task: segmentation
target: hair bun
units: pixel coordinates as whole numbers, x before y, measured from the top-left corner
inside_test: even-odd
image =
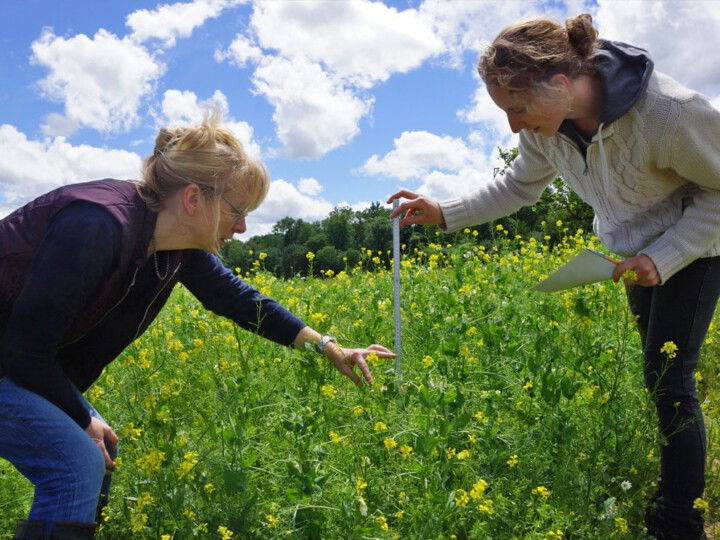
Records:
[[[584,13],[572,18],[567,19],[565,25],[568,36],[568,40],[571,47],[582,59],[590,58],[596,47],[598,33],[592,24],[592,18],[590,14]]]

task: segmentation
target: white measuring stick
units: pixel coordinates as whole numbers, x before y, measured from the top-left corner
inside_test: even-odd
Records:
[[[395,332],[395,349],[396,357],[395,366],[396,376],[399,382],[402,374],[401,361],[401,348],[402,344],[401,331],[400,291],[400,227],[399,223],[402,216],[399,216],[393,220],[393,258],[394,276],[393,280],[394,300]],[[398,208],[399,202],[396,198],[393,202],[393,209]]]

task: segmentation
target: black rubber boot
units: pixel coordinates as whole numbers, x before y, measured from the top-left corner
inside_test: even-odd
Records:
[[[95,536],[96,526],[93,522],[93,524],[73,522],[56,522],[51,533],[50,540],[93,540]]]
[[[40,521],[21,521],[18,522],[15,534],[11,540],[45,540],[44,523]]]

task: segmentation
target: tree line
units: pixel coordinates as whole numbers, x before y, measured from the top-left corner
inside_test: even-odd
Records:
[[[244,242],[232,241],[223,246],[221,255],[226,265],[245,273],[258,263],[277,276],[285,278],[300,274],[307,275],[310,269],[317,275],[325,275],[330,271],[337,273],[347,268],[354,268],[369,249],[384,264],[390,264],[392,245],[392,223],[389,218],[390,211],[376,201],[368,208],[357,212],[347,207],[336,207],[324,220],[312,222],[286,217],[276,223],[270,234],[256,236]],[[437,236],[435,227],[413,226],[400,228],[400,241],[407,253],[432,243],[447,243],[472,242],[489,245],[498,237],[498,224],[512,236],[519,235],[526,239],[532,236],[541,241],[552,243],[559,241],[568,232],[573,235],[578,229],[591,230],[593,212],[558,176],[535,205],[523,208],[511,215],[493,222],[471,227],[472,235],[463,230]],[[517,155],[517,149],[499,149],[506,166],[495,173],[502,173]]]

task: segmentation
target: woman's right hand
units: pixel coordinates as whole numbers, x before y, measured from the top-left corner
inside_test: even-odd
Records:
[[[444,226],[445,222],[440,205],[436,202],[418,194],[407,190],[402,190],[388,197],[387,203],[391,203],[396,199],[404,198],[409,200],[402,203],[391,213],[390,218],[393,219],[405,212],[404,216],[400,221],[401,226],[413,224],[432,225],[437,225]]]
[[[99,448],[104,458],[105,464],[108,471],[115,469],[116,465],[109,454],[106,445],[106,441],[112,449],[115,449],[118,442],[118,438],[113,429],[96,417],[91,416],[91,421],[85,431]]]

